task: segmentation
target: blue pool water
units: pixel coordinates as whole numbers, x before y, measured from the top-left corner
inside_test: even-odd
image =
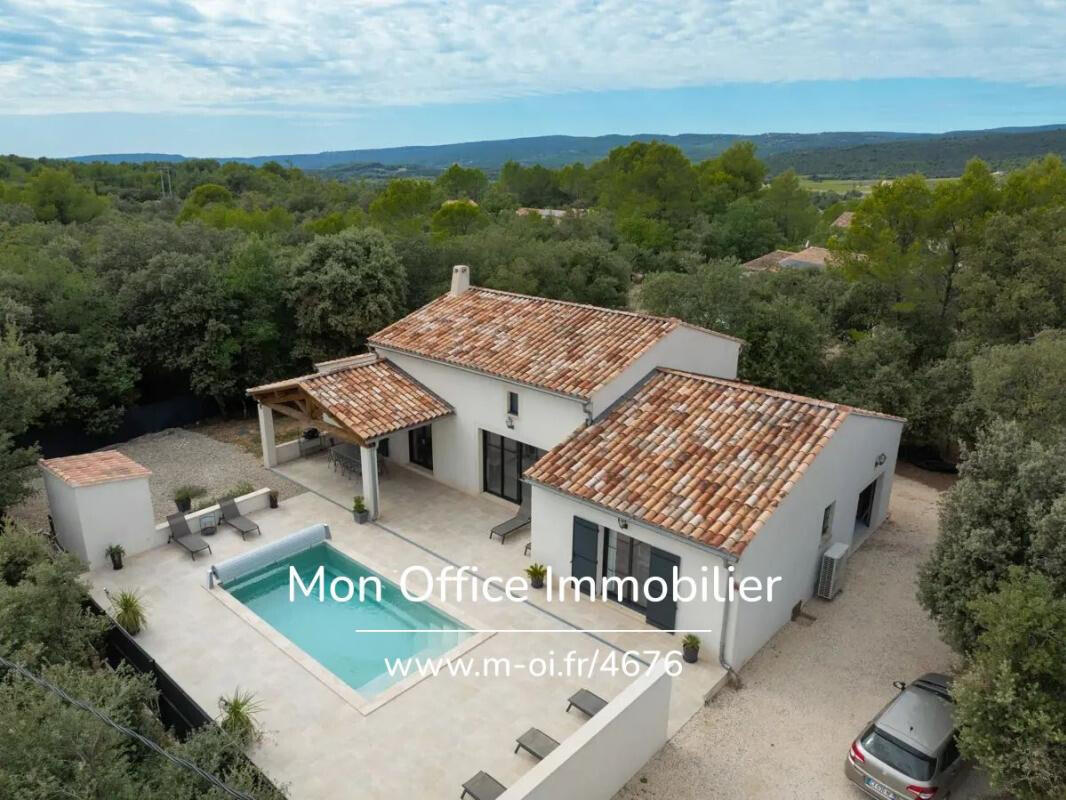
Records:
[[[380,603],[375,596],[372,585],[367,586],[365,598],[361,601],[358,594],[359,578],[377,575],[325,543],[261,568],[224,586],[232,595],[300,648],[365,697],[371,697],[403,679],[403,675],[389,676],[384,659],[433,658],[443,654],[473,634],[467,631],[443,630],[465,628],[462,624],[428,604],[407,600],[396,585],[379,576],[382,586]],[[289,566],[296,568],[304,584],[309,586],[318,568],[324,567],[325,601],[319,602],[317,588],[310,598],[297,589],[293,603],[289,599]],[[349,577],[356,588],[356,595],[346,603],[333,600],[329,591],[330,581],[339,576]],[[358,629],[403,629],[402,633],[375,634],[354,632]]]

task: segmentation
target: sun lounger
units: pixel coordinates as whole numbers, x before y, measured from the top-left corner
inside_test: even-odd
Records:
[[[246,538],[250,533],[261,534],[259,526],[249,519],[241,515],[234,499],[220,501],[220,507],[223,519],[229,525],[241,533],[242,538]]]
[[[567,712],[573,707],[592,717],[607,705],[607,701],[587,689],[581,689],[569,698]]]
[[[559,742],[533,726],[516,740],[515,754],[522,748],[538,759],[543,759],[559,746]]]
[[[192,533],[185,515],[181,513],[175,513],[167,516],[168,525],[170,532],[168,541],[174,541],[188,552],[194,561],[197,553],[205,549],[210,553],[211,547],[200,535]]]
[[[505,543],[506,537],[529,524],[531,519],[530,498],[531,493],[527,487],[523,494],[522,502],[515,516],[493,527],[490,532],[490,539],[496,535],[500,538],[501,544]]]
[[[484,771],[480,771],[462,785],[463,791],[461,799],[469,795],[476,800],[495,800],[506,791],[506,787]]]

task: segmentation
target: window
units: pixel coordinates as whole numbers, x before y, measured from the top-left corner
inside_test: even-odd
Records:
[[[410,462],[423,467],[429,470],[433,470],[432,438],[430,424],[409,431],[409,458]]]
[[[622,533],[607,528],[604,546],[605,552],[603,576],[624,579],[610,583],[611,587],[621,589],[620,593],[615,593],[614,599],[626,605],[644,610],[646,604],[642,594],[643,587],[650,575],[650,566],[652,546]],[[631,577],[635,580],[623,580]]]
[[[513,391],[508,391],[507,408],[507,414],[517,416],[519,412],[518,393]]]
[[[483,491],[517,503],[522,502],[523,486],[520,479],[523,472],[545,453],[542,450],[504,436],[482,431],[483,453]]]
[[[881,731],[875,727],[871,727],[861,739],[862,748],[879,760],[910,778],[922,781],[926,781],[932,778],[936,770],[936,763],[934,759],[921,753],[886,733]]]
[[[378,441],[377,445],[377,449],[378,453],[381,457],[389,457],[389,439],[386,438]]]
[[[824,511],[822,520],[820,544],[824,545],[829,542],[832,532],[832,523],[835,506],[835,502],[827,506]]]
[[[959,756],[959,752],[955,735],[953,735],[945,749],[941,757],[941,770],[946,769],[956,762]]]

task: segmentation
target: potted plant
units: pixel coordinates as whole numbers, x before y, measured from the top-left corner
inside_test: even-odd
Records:
[[[701,644],[700,638],[694,634],[685,634],[682,640],[683,660],[688,663],[696,663],[698,659],[698,655]]]
[[[278,508],[278,490],[271,489],[268,494],[269,500],[269,506],[272,510]]]
[[[116,596],[109,596],[115,613],[114,617],[116,622],[132,636],[137,635],[146,624],[146,616],[144,606],[138,594],[134,591],[122,591]]]
[[[530,580],[532,588],[536,589],[540,589],[544,587],[544,583],[547,572],[545,565],[538,563],[533,563],[526,568],[525,571]]]
[[[174,491],[173,498],[179,512],[184,513],[188,513],[191,509],[193,499],[206,495],[207,491],[204,487],[195,485],[187,484],[179,487]]]
[[[365,504],[364,499],[360,494],[353,497],[353,504],[352,508],[354,521],[361,524],[366,523],[369,519],[369,512]]]
[[[251,691],[242,692],[238,687],[231,696],[223,696],[219,698],[218,704],[222,715],[219,722],[221,728],[244,748],[261,738],[261,730],[254,717],[264,708]]]
[[[124,548],[118,544],[114,544],[107,547],[106,552],[112,563],[114,570],[121,570],[123,567],[123,557],[125,553]]]

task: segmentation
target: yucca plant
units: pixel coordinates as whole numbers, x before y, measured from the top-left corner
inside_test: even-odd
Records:
[[[243,691],[238,686],[232,695],[220,697],[218,703],[222,715],[219,721],[220,727],[242,746],[246,747],[261,738],[261,730],[254,717],[263,710],[263,706],[256,698],[253,692]]]
[[[137,635],[146,624],[146,613],[141,597],[135,590],[123,590],[116,595],[110,597],[116,622],[131,635]]]

